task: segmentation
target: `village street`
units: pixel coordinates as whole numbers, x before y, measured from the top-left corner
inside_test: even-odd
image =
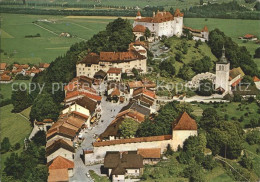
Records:
[[[83,149],[86,150],[93,149],[92,144],[95,140],[94,135],[100,135],[107,127],[115,117],[122,108],[124,106],[128,104],[129,103],[120,104],[108,102],[106,101],[106,97],[102,97],[101,106],[102,107],[101,116],[100,120],[96,124],[93,128],[89,129],[84,133],[83,138],[85,138],[80,147],[79,146],[76,150],[74,162],[75,167],[74,168],[74,176],[69,180],[72,182],[78,182],[93,181],[92,179],[88,178],[86,174],[89,170],[93,170],[100,175],[100,170],[101,164],[90,166],[85,166],[85,165],[80,157],[83,153]]]

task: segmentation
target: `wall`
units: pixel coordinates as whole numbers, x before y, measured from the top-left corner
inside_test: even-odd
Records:
[[[173,145],[171,145],[173,150],[177,150],[179,145],[181,146],[179,147],[182,147],[185,140],[190,136],[197,136],[197,130],[173,130],[172,137],[172,141],[174,142],[170,143]]]
[[[229,80],[230,63],[227,64],[216,64],[216,88],[222,87],[226,92],[229,91]]]
[[[112,181],[115,182],[121,182],[125,181],[125,179],[124,175],[113,175],[112,177]]]
[[[61,156],[69,160],[73,161],[74,159],[74,154],[71,152],[62,148],[59,149],[53,153],[51,155],[47,156],[47,163],[59,156]]]
[[[89,110],[77,104],[74,104],[70,106],[62,111],[62,114],[64,114],[75,111],[81,113],[85,115],[90,116],[90,114]]]

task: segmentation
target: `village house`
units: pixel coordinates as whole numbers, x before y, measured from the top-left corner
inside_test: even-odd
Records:
[[[209,40],[209,31],[207,26],[203,26],[205,27],[201,30],[195,29],[193,29],[189,27],[185,27],[184,25],[183,30],[185,31],[183,32],[188,31],[192,34],[193,38],[193,40],[197,41],[200,40],[203,42],[205,42]]]
[[[234,69],[230,70],[229,75],[229,85],[233,87],[234,87],[240,83],[245,75],[241,68],[239,67],[237,68],[232,68]]]
[[[129,152],[125,153],[115,152],[107,152],[104,161],[104,168],[108,170],[108,175],[112,180],[114,182],[119,182],[117,181],[123,182],[127,176],[130,177],[136,177],[142,175],[144,166],[143,165],[143,159],[141,155],[134,153]]]
[[[39,68],[42,72],[43,71],[49,67],[51,65],[48,63],[39,63]]]
[[[5,70],[6,72],[7,64],[6,63],[0,63],[0,74],[2,74]]]
[[[52,144],[46,147],[46,155],[47,161],[48,163],[54,159],[59,156],[63,157],[71,161],[73,161],[75,152],[75,150],[72,144],[62,139],[61,139],[54,141]]]
[[[249,34],[244,35],[243,37],[239,37],[239,39],[251,41],[257,41],[258,39],[255,35]]]
[[[122,70],[121,68],[112,68],[111,66],[107,72],[107,80],[109,81],[113,81],[120,82],[121,78],[121,74]]]
[[[134,49],[131,49],[127,52],[100,52],[99,55],[95,53],[90,53],[82,60],[78,63],[77,62],[76,68],[77,76],[85,76],[93,78],[96,72],[102,70],[106,73],[111,67],[118,68],[122,69],[121,73],[126,73],[131,75],[132,73],[132,69],[135,68],[142,74],[145,74],[147,71],[147,60],[146,56],[142,55],[138,51]]]
[[[256,75],[255,77],[254,75],[253,80],[257,88],[260,90],[260,80]]]
[[[74,162],[67,159],[61,156],[59,156],[57,157],[48,163],[47,164],[49,172],[48,178],[48,182],[57,182],[64,181],[62,182],[69,181],[69,177],[72,177],[73,175]]]
[[[83,118],[81,119],[85,119],[85,123],[89,129],[90,125],[90,119],[95,113],[97,105],[97,102],[85,96],[83,97],[78,99],[73,102],[65,108],[62,112],[62,114],[69,114],[71,113],[77,116]]]
[[[158,11],[155,13],[154,11],[152,17],[142,17],[140,12],[137,13],[136,18],[134,21],[133,26],[133,31],[137,38],[138,39],[143,33],[144,35],[144,31],[147,27],[149,29],[152,35],[152,37],[158,38],[164,36],[170,37],[174,35],[178,37],[182,36],[183,18],[184,14],[179,11],[181,10],[177,9],[176,10],[173,16],[170,12],[163,11],[163,12]]]
[[[137,154],[140,154],[143,158],[143,162],[144,166],[146,164],[152,165],[156,164],[160,161],[161,157],[161,149],[159,148],[140,148],[137,150]]]
[[[172,127],[172,135],[152,136],[148,137],[134,138],[121,139],[107,140],[98,140],[93,143],[94,148],[92,153],[85,154],[85,163],[86,165],[94,162],[102,160],[105,156],[107,151],[117,151],[121,152],[128,151],[136,151],[141,148],[144,149],[157,148],[161,148],[161,155],[166,149],[169,144],[173,150],[177,151],[178,146],[182,147],[185,140],[190,136],[197,136],[197,125],[196,121],[189,116],[186,112],[184,112],[173,122]]]
[[[155,112],[155,110],[152,110],[152,107],[154,104],[156,96],[154,91],[149,90],[144,88],[138,88],[133,91],[133,100],[138,102],[140,105],[150,108],[151,112]]]
[[[0,83],[11,83],[13,81],[11,76],[4,73],[3,72],[0,76]]]

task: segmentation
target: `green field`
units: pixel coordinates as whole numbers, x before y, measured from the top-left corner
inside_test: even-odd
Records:
[[[1,14],[1,29],[2,33],[1,42],[1,47],[7,55],[3,53],[1,55],[1,62],[14,63],[12,62],[27,63],[33,63],[37,64],[40,62],[51,62],[57,57],[64,54],[69,48],[73,44],[90,38],[99,31],[103,30],[108,22],[113,21],[110,19],[95,19],[67,18],[63,16],[28,15]],[[46,19],[51,20],[56,23],[43,23],[41,22],[38,24],[44,28],[42,28],[32,23],[32,22],[42,19]],[[63,32],[69,32],[73,37],[69,38],[62,37],[58,36]],[[38,33],[42,36],[41,37],[35,38],[25,38],[26,35],[34,35]],[[59,34],[57,35],[48,31],[49,30]]]
[[[12,94],[12,87],[15,87],[17,85],[25,86],[26,83],[27,87],[30,82],[29,80],[17,80],[11,83],[5,84],[0,84],[0,89],[2,96],[3,94],[4,99],[10,99]]]
[[[42,2],[54,3],[67,4],[78,4],[107,5],[123,6],[134,7],[138,6],[138,7],[142,8],[148,5],[151,6],[162,6],[166,8],[167,9],[170,7],[182,9],[191,8],[189,7],[199,5],[200,0],[181,0],[183,1],[177,0],[133,0],[129,1],[125,0],[99,0],[101,1],[86,0],[82,1],[78,0],[43,0],[35,1],[37,0],[27,1],[28,2],[37,2],[35,3]],[[237,0],[240,4],[244,4],[248,7],[253,7],[253,4],[247,4],[242,0]],[[219,3],[233,1],[231,0],[218,0],[217,2]],[[211,2],[215,2],[217,1],[211,0],[208,1]],[[2,0],[5,1],[13,1],[11,0]],[[207,1],[203,0],[205,1],[203,2],[209,2]]]

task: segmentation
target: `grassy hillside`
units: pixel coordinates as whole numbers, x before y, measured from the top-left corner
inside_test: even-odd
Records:
[[[208,26],[209,30],[213,30],[213,29],[217,28],[224,32],[226,35],[230,37],[237,43],[241,46],[245,46],[250,52],[252,56],[254,55],[255,51],[259,45],[249,41],[250,42],[243,43],[243,41],[239,39],[238,38],[245,35],[246,34],[252,34],[258,36],[260,39],[260,32],[259,30],[260,26],[260,22],[256,20],[248,20],[228,19],[208,19],[206,22],[204,18],[184,18],[184,25],[187,26],[197,29],[201,29],[206,25]],[[258,66],[260,70],[260,59],[255,59],[255,61],[258,65]]]

